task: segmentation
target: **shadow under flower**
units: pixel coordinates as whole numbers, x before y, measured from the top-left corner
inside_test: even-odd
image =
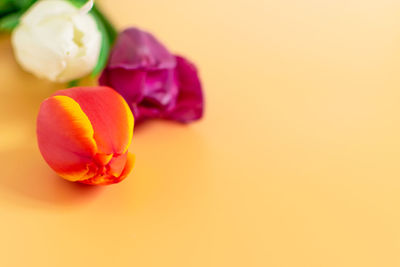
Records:
[[[7,151],[0,151],[0,157],[2,160],[2,174],[0,177],[0,190],[5,191],[12,194],[2,194],[2,198],[8,198],[16,204],[39,207],[64,206],[66,207],[81,204],[92,199],[103,190],[99,187],[89,186],[66,181],[56,175],[45,163],[41,158],[39,152],[35,152],[31,145],[26,149],[14,149]]]

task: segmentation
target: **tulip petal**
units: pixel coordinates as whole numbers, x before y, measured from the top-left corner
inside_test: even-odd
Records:
[[[143,94],[143,98],[138,105],[132,105],[131,107],[134,115],[138,122],[148,119],[155,118],[159,118],[163,117],[163,114],[169,111],[174,108],[178,93],[178,88],[174,70],[160,70],[156,71],[146,72],[146,79],[145,84],[141,90]]]
[[[115,177],[110,175],[104,174],[105,175],[100,175],[93,177],[89,179],[79,181],[79,183],[81,183],[91,185],[107,185],[111,184],[116,183],[116,179]]]
[[[91,166],[92,160],[92,156],[96,154],[97,150],[97,146],[93,137],[94,131],[91,123],[88,117],[83,111],[78,103],[71,98],[66,96],[53,96],[44,101],[41,106],[37,120],[37,132],[39,148],[46,162],[61,176],[68,180],[75,181],[86,178],[89,172],[93,172],[96,166]]]
[[[134,155],[128,152],[124,154],[116,157],[112,159],[106,172],[102,173],[88,179],[79,181],[81,183],[92,185],[106,185],[118,183],[125,179],[132,170],[134,165],[135,159]]]
[[[96,154],[94,158],[95,160],[100,166],[104,166],[108,164],[111,160],[113,158],[113,154],[107,154],[99,153],[97,154]]]
[[[145,93],[143,101],[147,101],[147,103],[151,104],[158,108],[165,110],[175,105],[175,100],[178,94],[178,88],[177,84],[173,70],[160,70],[156,71],[148,72],[146,76],[146,82]]]
[[[175,67],[176,63],[175,57],[168,51],[166,47],[159,42],[153,35],[137,28],[128,28],[119,35],[110,57],[108,68],[142,69],[152,70],[153,69],[170,69]]]
[[[105,154],[122,154],[126,152],[130,144],[132,138],[134,122],[134,119],[128,105],[122,97],[122,96],[112,89],[108,87],[77,87],[59,91],[55,95],[63,95],[73,98],[80,106],[89,119],[94,129],[94,139],[97,143],[98,151]]]
[[[135,155],[131,153],[128,152],[127,154],[127,158],[126,162],[125,167],[122,172],[120,176],[119,177],[119,181],[121,181],[127,177],[127,176],[132,170],[134,166],[135,162]]]
[[[112,158],[112,159],[107,167],[108,167],[107,173],[115,177],[119,177],[124,169],[126,164],[128,151],[126,153],[117,156]]]
[[[165,117],[170,119],[185,123],[200,119],[203,115],[204,104],[204,100],[201,83],[195,65],[183,57],[177,56],[177,61],[176,74],[178,80],[179,92],[175,108]]]
[[[130,71],[123,68],[114,68],[103,72],[99,79],[99,85],[107,85],[113,88],[123,96],[128,103],[137,103],[142,101],[144,93],[142,89],[145,86],[146,72],[142,71],[136,71],[133,73]]]

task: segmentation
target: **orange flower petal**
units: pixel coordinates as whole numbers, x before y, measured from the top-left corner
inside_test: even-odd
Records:
[[[134,122],[134,119],[129,107],[123,98],[115,91],[108,87],[77,87],[59,91],[54,95],[63,95],[73,98],[80,106],[89,119],[94,129],[94,138],[98,147],[98,151],[104,154],[124,154],[127,150],[130,144],[132,138]]]
[[[54,96],[47,99],[42,103],[37,120],[37,133],[39,148],[46,162],[61,176],[68,180],[77,181],[85,178],[92,173],[96,171],[92,163],[92,157],[97,153],[97,146],[93,137],[94,131],[91,123],[88,117],[83,111],[78,103],[71,98],[66,96]]]
[[[124,169],[127,161],[127,156],[128,152],[124,153],[126,154],[119,155],[115,157],[111,160],[107,167],[108,168],[107,173],[115,177],[119,177]]]
[[[114,155],[112,154],[105,154],[99,153],[95,155],[95,161],[100,165],[104,166],[108,164],[110,162]]]
[[[110,162],[108,166],[102,172],[95,176],[88,179],[78,181],[81,183],[92,185],[107,185],[121,182],[124,178],[125,179],[132,170],[134,165],[135,159],[134,155],[128,152],[113,158]]]
[[[128,152],[127,154],[127,158],[126,162],[125,167],[120,176],[119,177],[119,181],[121,181],[127,177],[131,172],[134,166],[135,162],[135,155],[131,153]]]

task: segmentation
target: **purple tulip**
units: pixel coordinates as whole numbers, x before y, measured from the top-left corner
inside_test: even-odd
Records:
[[[128,28],[120,34],[112,51],[111,52],[109,61],[99,80],[99,84],[109,86],[113,88],[123,96],[130,106],[135,118],[135,122],[140,122],[148,119],[159,118],[173,120],[186,123],[200,119],[203,115],[204,101],[201,83],[198,76],[197,70],[193,63],[182,57],[173,55],[150,33],[134,28]]]

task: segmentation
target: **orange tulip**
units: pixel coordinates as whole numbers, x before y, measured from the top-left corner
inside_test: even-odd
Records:
[[[132,139],[134,119],[129,107],[123,98],[115,91],[108,87],[77,87],[58,91],[41,104],[37,122],[37,137],[40,151],[45,160],[53,170],[66,180],[95,185],[105,185],[121,182],[131,171],[134,164],[134,156],[127,151]]]

